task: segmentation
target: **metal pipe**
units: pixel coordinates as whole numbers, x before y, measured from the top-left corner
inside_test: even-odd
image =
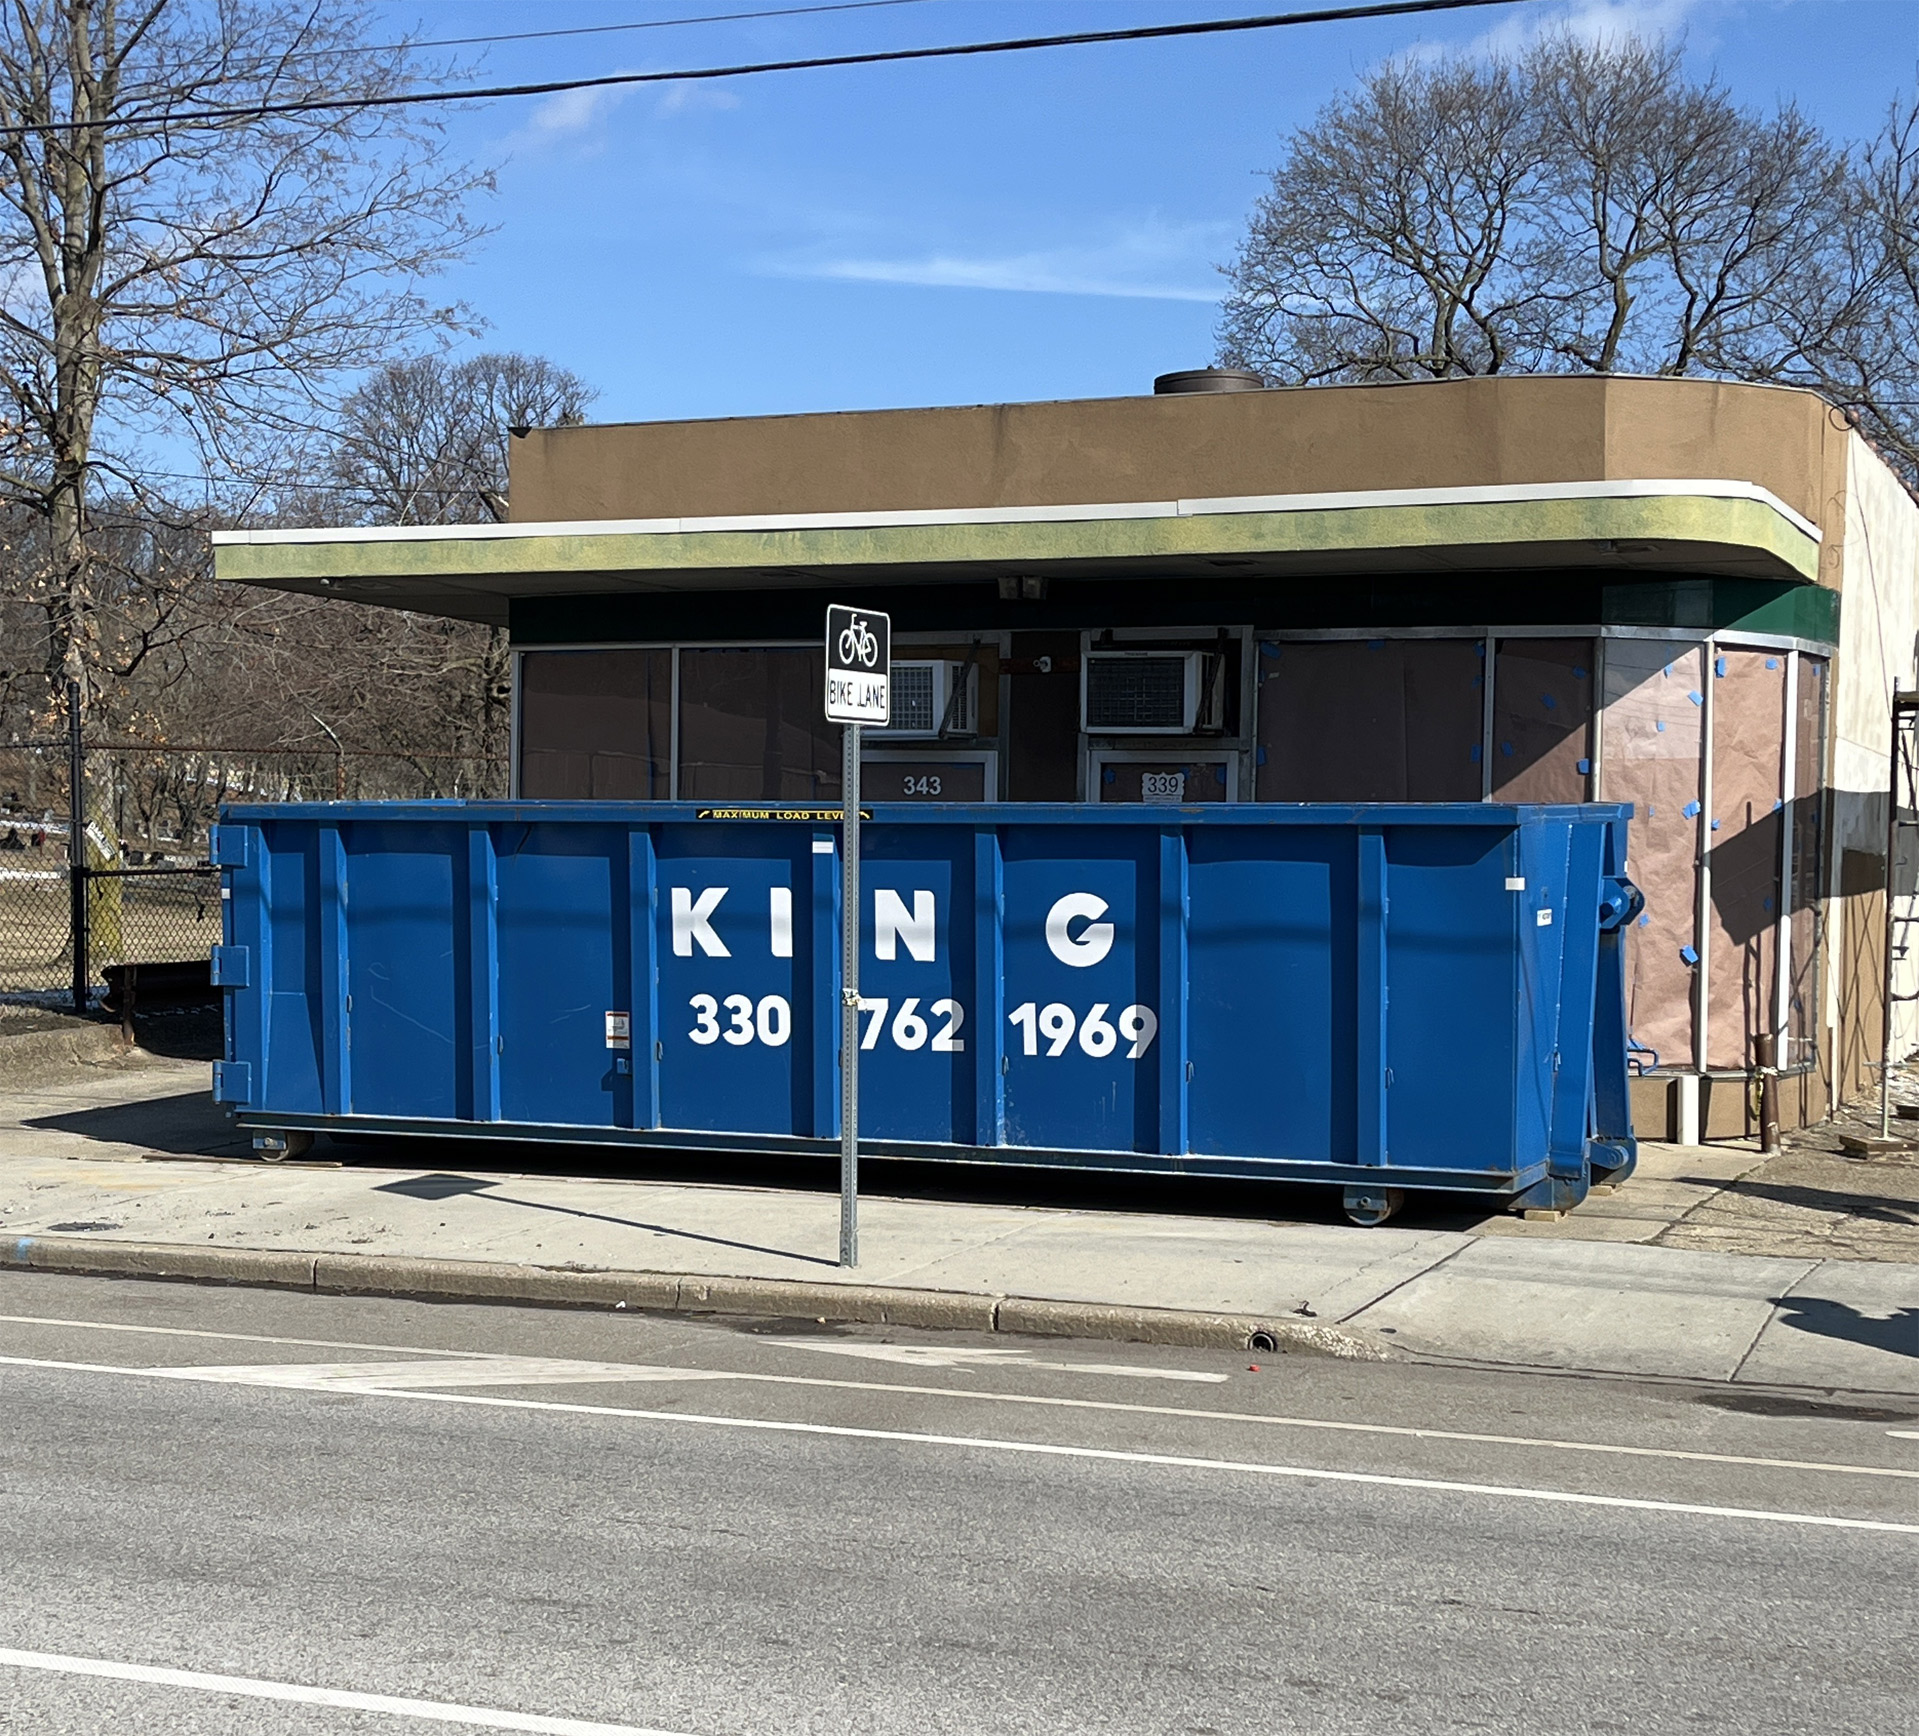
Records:
[[[1776,1153],[1780,1146],[1779,1098],[1776,1037],[1772,1032],[1755,1033],[1754,1048],[1760,1087],[1759,1121],[1760,1147],[1762,1154]]]

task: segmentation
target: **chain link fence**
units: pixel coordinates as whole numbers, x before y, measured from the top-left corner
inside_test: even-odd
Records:
[[[103,1011],[130,1017],[129,1005],[181,1005],[209,999],[208,960],[221,935],[220,877],[208,860],[208,833],[225,803],[336,800],[481,798],[506,791],[505,759],[430,751],[329,751],[197,746],[159,748],[129,743],[40,740],[0,743],[0,1032],[23,1029],[61,1013]],[[76,837],[75,778],[82,798]]]

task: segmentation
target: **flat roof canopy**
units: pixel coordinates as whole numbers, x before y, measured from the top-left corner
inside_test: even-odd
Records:
[[[214,534],[219,578],[505,625],[514,600],[971,583],[1028,575],[1170,582],[1230,573],[1241,581],[1565,569],[1634,575],[1694,574],[1836,585],[1835,535],[1843,535],[1844,428],[1811,393],[1706,381],[1549,377],[539,430],[512,441],[513,521],[509,525],[235,530]]]
[[[1048,507],[744,518],[342,530],[275,530],[215,532],[217,575],[226,579],[504,625],[513,599],[568,595],[745,591],[970,582],[1023,575],[1158,579],[1229,572],[1243,578],[1567,568],[1817,581],[1819,529],[1760,487],[1736,481],[1644,481]]]

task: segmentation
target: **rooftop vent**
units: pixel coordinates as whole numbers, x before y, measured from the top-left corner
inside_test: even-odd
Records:
[[[1203,368],[1162,374],[1154,379],[1154,394],[1161,395],[1255,391],[1265,389],[1265,382],[1262,376],[1250,370],[1223,368]]]

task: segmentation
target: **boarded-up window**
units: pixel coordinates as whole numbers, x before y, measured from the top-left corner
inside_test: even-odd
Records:
[[[1592,673],[1594,647],[1591,639],[1512,639],[1499,641],[1496,654],[1493,713],[1490,749],[1491,795],[1495,801],[1517,803],[1576,803],[1588,800],[1594,685]]]
[[[1810,1067],[1816,1060],[1820,1019],[1818,953],[1823,930],[1823,864],[1825,860],[1825,826],[1823,785],[1825,700],[1828,665],[1825,660],[1801,655],[1798,666],[1796,710],[1794,796],[1791,808],[1790,972],[1785,1065]]]
[[[680,798],[703,801],[819,801],[840,795],[841,732],[824,721],[824,657],[820,648],[692,648],[680,652]]]
[[[1780,922],[1786,671],[1786,653],[1727,649],[1716,655],[1712,674],[1713,722],[1711,821],[1707,844],[1711,875],[1708,995],[1708,1066],[1741,1071],[1754,1064],[1752,1037],[1775,1027],[1778,927]]]
[[[1356,801],[1460,802],[1480,799],[1483,646],[1475,639],[1381,639],[1368,641],[1268,642],[1260,646],[1258,800],[1279,802]]]
[[[1693,1064],[1692,1007],[1704,680],[1703,650],[1676,642],[1619,638],[1607,640],[1603,682],[1601,799],[1635,806],[1629,829],[1628,873],[1646,897],[1646,907],[1627,941],[1629,1029],[1645,1064],[1684,1069]]]
[[[528,799],[663,799],[668,795],[671,668],[670,650],[528,651],[520,660],[520,793]]]

